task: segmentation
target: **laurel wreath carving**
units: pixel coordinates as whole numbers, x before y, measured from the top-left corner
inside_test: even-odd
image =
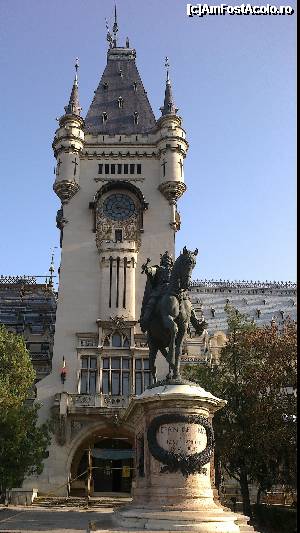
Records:
[[[164,465],[161,469],[161,472],[173,472],[180,471],[186,477],[192,474],[199,473],[206,474],[207,470],[202,467],[210,461],[214,448],[214,437],[212,425],[207,418],[199,415],[186,415],[174,413],[168,413],[154,418],[151,422],[147,432],[147,439],[150,452],[154,458]],[[207,447],[202,451],[191,455],[177,454],[166,450],[159,445],[157,441],[157,431],[162,425],[176,423],[198,424],[205,428],[207,437]]]

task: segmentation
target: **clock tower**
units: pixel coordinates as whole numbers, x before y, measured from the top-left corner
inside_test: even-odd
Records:
[[[37,384],[37,399],[42,403],[41,414],[42,421],[53,417],[55,430],[43,473],[35,482],[41,492],[67,493],[67,481],[77,476],[86,449],[95,449],[97,438],[131,438],[132,428],[114,424],[132,396],[141,393],[150,383],[147,341],[139,326],[139,318],[146,278],[141,272],[142,265],[150,258],[153,264],[159,264],[160,256],[167,250],[174,256],[175,233],[180,228],[180,218],[177,209],[177,201],[185,190],[183,164],[188,147],[185,133],[173,99],[168,62],[166,58],[167,75],[164,101],[159,119],[155,118],[136,65],[136,52],[127,41],[124,47],[117,44],[117,20],[112,35],[108,33],[107,63],[84,120],[79,102],[78,63],[69,102],[59,120],[53,143],[54,155],[56,159],[56,174],[53,189],[62,202],[57,215],[57,225],[60,231],[61,258],[52,373]],[[94,477],[92,491],[103,490],[101,483]],[[79,479],[71,488],[84,489]]]

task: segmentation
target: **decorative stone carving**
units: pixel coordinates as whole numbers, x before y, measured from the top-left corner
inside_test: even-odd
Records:
[[[86,422],[78,420],[72,420],[71,423],[71,438],[72,438],[83,428],[87,425]]]
[[[72,182],[64,180],[63,181],[55,182],[53,186],[54,191],[60,199],[62,203],[63,204],[67,204],[73,196],[77,193],[80,188],[80,187],[77,182]]]
[[[125,316],[121,315],[122,316],[114,316],[116,317],[111,316],[110,318],[112,325],[112,331],[121,330],[128,327],[127,321]]]
[[[183,195],[187,188],[185,184],[181,182],[177,181],[168,181],[160,184],[158,188],[161,193],[163,194],[170,204],[172,204],[176,203],[179,198]]]

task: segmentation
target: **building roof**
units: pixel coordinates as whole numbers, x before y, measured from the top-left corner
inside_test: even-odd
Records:
[[[113,47],[108,50],[107,65],[104,71],[87,114],[85,121],[85,132],[95,134],[129,134],[146,133],[150,131],[155,127],[156,121],[150,104],[135,62],[136,55],[135,50],[129,48]]]

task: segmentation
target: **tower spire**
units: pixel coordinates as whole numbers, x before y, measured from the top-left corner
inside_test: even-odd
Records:
[[[49,277],[48,286],[51,288],[53,288],[53,277],[55,269],[54,266],[54,251],[53,249],[51,256],[51,260],[49,270],[50,275]]]
[[[75,115],[80,116],[81,111],[82,109],[80,106],[79,100],[78,81],[78,76],[79,62],[78,58],[76,58],[75,65],[75,75],[73,84],[69,101],[69,104],[64,108],[66,114],[71,114]]]
[[[163,116],[165,115],[172,114],[176,114],[178,110],[175,105],[173,96],[172,92],[172,88],[169,73],[169,68],[170,66],[168,57],[165,58],[166,78],[166,83],[165,94],[164,103],[163,107],[160,108],[161,111]]]
[[[117,15],[117,10],[116,5],[115,3],[114,14],[114,22],[112,32],[113,30],[113,46],[116,47],[117,45],[117,34],[118,30]]]

